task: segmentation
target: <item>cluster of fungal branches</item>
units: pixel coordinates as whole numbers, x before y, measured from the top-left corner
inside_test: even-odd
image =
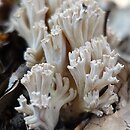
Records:
[[[98,116],[103,116],[103,114],[113,114],[113,103],[118,102],[118,95],[114,91],[115,85],[118,81],[117,76],[124,66],[118,62],[118,53],[110,47],[112,41],[109,36],[109,44],[107,37],[104,36],[104,23],[105,13],[94,0],[31,0],[21,0],[20,5],[16,10],[10,20],[11,22],[11,29],[15,29],[19,34],[22,37],[26,40],[28,47],[24,54],[24,58],[29,71],[25,74],[21,80],[21,82],[26,88],[29,94],[30,100],[29,105],[26,98],[22,95],[18,99],[20,106],[15,108],[18,111],[24,113],[25,117],[25,121],[31,129],[35,129],[38,127],[48,130],[54,130],[59,119],[59,116],[63,116],[67,114],[62,112],[65,108],[68,112],[71,105],[71,113],[66,116],[71,117],[75,112],[75,106],[78,110],[78,114],[84,112],[88,112],[96,114]],[[106,89],[104,93],[100,94],[103,89]]]

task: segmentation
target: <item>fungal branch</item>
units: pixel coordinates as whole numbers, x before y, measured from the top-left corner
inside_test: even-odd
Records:
[[[33,25],[33,31],[32,29],[30,40],[32,40],[31,43],[32,43],[29,48],[28,47],[24,55],[24,59],[26,60],[26,64],[28,67],[32,67],[34,65],[38,63],[40,63],[44,61],[44,53],[42,49],[41,40],[48,34],[47,31],[47,27],[45,25],[44,21],[41,20],[39,23],[35,23],[34,27]]]
[[[79,1],[79,5],[78,3],[71,7],[66,9],[62,12],[60,12],[54,15],[49,21],[50,26],[58,24],[59,25],[60,25],[64,32],[73,50],[78,47],[83,46],[85,42],[90,40],[94,37],[97,36],[101,36],[99,35],[103,34],[103,29],[104,13],[98,6],[96,2],[92,0],[87,0],[89,1],[82,1],[84,2]]]
[[[23,119],[25,119],[26,124],[28,124],[30,129],[34,129],[38,127],[40,127],[47,130],[54,130],[59,118],[60,110],[65,104],[71,102],[76,96],[76,91],[69,86],[69,79],[66,77],[62,78],[61,74],[59,73],[55,73],[55,67],[47,63],[41,63],[43,64],[38,64],[32,67],[30,72],[29,70],[27,74],[23,75],[25,76],[21,79],[21,83],[25,86],[29,93],[30,99],[30,104],[27,104],[26,98],[22,95],[21,95],[19,99],[20,107],[14,108],[20,112],[22,112],[27,116]]]
[[[30,103],[28,104],[26,99],[22,94],[18,99],[20,106],[16,108],[17,111],[24,113],[25,117],[25,121],[30,129],[35,129],[39,127],[46,130],[54,130],[55,126],[56,126],[60,116],[64,115],[61,110],[66,109],[67,113],[66,115],[68,116],[72,115],[75,110],[74,106],[80,109],[78,112],[88,112],[96,114],[98,116],[103,116],[103,114],[109,114],[113,113],[113,108],[112,104],[118,101],[118,95],[114,91],[115,86],[119,81],[117,78],[117,76],[123,68],[124,66],[118,62],[118,53],[114,50],[112,50],[108,41],[113,44],[114,39],[112,33],[108,38],[103,36],[104,11],[102,11],[94,0],[56,0],[55,2],[51,0],[46,1],[42,0],[21,0],[21,9],[18,9],[17,16],[12,19],[15,28],[23,38],[27,41],[28,47],[24,55],[24,59],[26,60],[26,65],[31,68],[24,76],[21,80],[21,82],[26,88],[29,94],[30,98]],[[46,19],[46,14],[48,9],[50,10],[50,15],[54,14],[50,19]],[[67,103],[71,104],[71,108],[74,108],[73,111],[69,110],[69,107],[65,107]],[[49,30],[47,33],[47,27],[44,23],[48,23]],[[72,114],[68,114],[68,110],[72,112]],[[47,8],[45,4],[49,7]],[[53,9],[53,4],[55,4]],[[78,115],[74,115],[75,117]]]
[[[45,55],[46,62],[51,64],[55,66],[56,68],[56,72],[63,74],[63,73],[65,70],[67,63],[66,58],[67,54],[66,49],[67,42],[65,36],[64,36],[62,31],[60,27],[57,25],[58,26],[54,26],[51,30],[51,34],[47,35],[47,37],[46,38],[42,40],[42,45]]]
[[[27,62],[27,66],[30,67],[31,67],[37,63],[43,62],[43,53],[41,45],[41,41],[47,34],[47,28],[45,24],[45,16],[47,12],[48,8],[45,5],[45,4],[44,0],[40,0],[36,1],[37,0],[32,0],[26,1],[28,0],[22,0],[21,3],[21,7],[16,10],[16,14],[11,18],[12,26],[13,24],[14,29],[18,31],[19,35],[25,39],[28,45],[27,51],[25,53],[24,58]]]
[[[69,64],[68,68],[72,75],[76,83],[79,96],[83,103],[83,105],[87,111],[94,113],[99,116],[103,116],[103,113],[107,114],[111,113],[113,109],[111,104],[118,101],[118,96],[113,92],[114,88],[113,84],[114,84],[118,83],[118,79],[116,77],[124,66],[117,62],[118,58],[118,54],[113,50],[114,51],[111,50],[109,45],[107,42],[105,37],[101,36],[100,37],[92,39],[91,42],[86,42],[86,44],[83,48],[83,46],[78,49],[76,49],[69,54],[70,66]],[[100,91],[106,87],[107,86],[108,86],[108,88],[104,94],[100,96],[99,95]]]

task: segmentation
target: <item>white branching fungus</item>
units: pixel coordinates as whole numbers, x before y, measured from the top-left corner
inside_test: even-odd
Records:
[[[69,8],[60,13],[55,14],[57,15],[52,16],[51,20],[49,22],[51,27],[54,24],[59,24],[62,28],[72,48],[73,49],[74,49],[83,45],[84,45],[85,42],[90,40],[92,38],[99,35],[103,34],[103,28],[104,16],[104,12],[100,9],[98,5],[95,1],[91,0],[86,1],[84,0],[84,1]]]
[[[46,38],[42,40],[42,46],[45,54],[46,62],[51,64],[55,66],[56,68],[56,72],[60,73],[62,74],[65,68],[67,63],[66,58],[66,40],[60,27],[58,25],[54,27],[53,27],[51,31],[51,34],[46,37]]]
[[[96,114],[97,116],[101,116],[104,114],[102,113],[108,114],[112,114],[113,112],[113,108],[111,104],[118,101],[118,97],[117,94],[116,94],[113,92],[114,86],[110,85],[109,84],[108,88],[102,96],[99,96],[99,90],[95,90],[91,91],[86,94],[85,94],[84,98],[86,111],[92,110],[91,111],[91,112]]]
[[[43,62],[44,59],[43,52],[41,44],[41,40],[47,35],[47,27],[45,25],[44,21],[41,20],[39,23],[35,23],[35,25],[31,28],[34,30],[30,30],[30,37],[28,37],[28,43],[30,43],[29,48],[28,47],[24,55],[24,59],[28,62],[26,63],[28,67],[32,67],[34,65],[38,63]]]
[[[113,90],[110,89],[112,84],[118,83],[118,79],[116,77],[117,75],[121,70],[124,66],[119,63],[117,63],[118,58],[118,54],[113,50],[114,51],[111,50],[109,45],[106,40],[107,39],[102,36],[100,36],[100,37],[92,39],[91,42],[87,42],[86,45],[76,49],[71,53],[69,53],[69,56],[70,64],[68,67],[76,83],[78,91],[79,97],[82,101],[82,98],[86,109],[101,116],[103,113],[109,114],[112,112],[112,108],[111,104],[115,102],[118,99],[116,94],[114,94]],[[104,87],[108,86],[108,88],[105,93],[101,96],[99,98],[99,93]],[[108,93],[110,97],[105,97]],[[111,91],[113,92],[112,94],[109,94]],[[102,104],[103,101],[103,106]]]
[[[28,22],[29,26],[32,26],[36,23],[34,22],[39,22],[40,20],[44,20],[45,22],[45,17],[48,10],[48,9],[45,4],[45,0],[36,0],[38,1],[34,0],[21,0],[21,5],[22,7],[25,11],[26,17],[29,23]]]
[[[27,47],[27,51],[25,53],[24,58],[27,62],[27,66],[30,67],[31,67],[37,63],[39,63],[43,61],[43,53],[41,45],[41,40],[46,36],[47,32],[47,28],[45,24],[45,14],[46,14],[48,9],[47,8],[45,5],[45,4],[44,0],[37,0],[39,1],[33,0],[22,0],[21,3],[21,7],[17,10],[15,15],[11,19],[11,21],[14,27],[14,29],[16,29],[21,37],[23,37],[27,42],[29,49]]]
[[[62,13],[67,9],[72,8],[70,7],[74,6],[78,4],[81,4],[82,2],[82,0],[63,0],[63,1],[60,7],[58,8],[57,9],[55,14],[58,13]],[[51,22],[51,21],[50,20],[50,22]]]
[[[37,64],[31,68],[31,71],[28,71],[28,73],[24,75],[24,76],[21,80],[21,82],[27,89],[29,93],[30,98],[32,99],[31,93],[32,94],[34,92],[39,92],[44,95],[47,94],[45,95],[49,95],[50,91],[48,90],[53,87],[53,80],[55,69],[55,67],[51,65],[46,63],[41,63],[43,64],[38,65],[40,64]]]
[[[48,8],[48,13],[47,14],[49,17],[49,19],[51,15],[52,16],[60,12],[62,12],[66,9],[72,7],[75,3],[79,3],[80,1],[80,4],[82,0],[54,0],[56,1],[52,0],[45,0],[46,2],[46,4]]]
[[[77,47],[74,51],[71,52],[73,53],[69,53],[69,57],[70,65],[69,64],[68,68],[72,75],[76,83],[78,90],[79,97],[82,97],[83,93],[83,87],[85,83],[85,77],[86,73],[88,73],[90,69],[91,53],[91,46],[89,42],[87,45],[88,46],[83,46],[78,49]]]
[[[114,43],[117,39],[110,33],[108,40],[103,36],[104,18],[104,11],[102,11],[94,0],[21,0],[21,6],[18,10],[15,16],[11,19],[14,27],[23,38],[27,41],[28,47],[24,55],[24,59],[26,60],[26,64],[30,69],[21,80],[22,83],[28,91],[30,99],[30,103],[27,103],[27,99],[22,95],[18,99],[20,106],[15,108],[18,112],[24,113],[26,123],[30,129],[36,129],[39,127],[45,130],[54,130],[59,118],[61,108],[66,109],[68,118],[64,118],[65,116],[61,113],[61,118],[67,119],[74,113],[84,112],[85,111],[93,113],[100,117],[104,114],[109,114],[113,113],[113,108],[112,104],[118,101],[118,96],[114,90],[115,84],[119,82],[117,76],[124,66],[118,62],[118,55],[115,50],[111,50],[109,43],[107,41]],[[77,105],[77,112],[73,111]],[[48,25],[50,29],[46,29]],[[71,104],[68,108],[67,104]],[[75,100],[76,94],[77,96],[76,100]],[[50,17],[53,13],[54,15]],[[77,91],[73,89],[74,87]]]
[[[21,107],[15,107],[15,108],[18,112],[23,113],[26,115],[29,115],[33,113],[31,106],[27,104],[27,99],[23,96],[25,95],[21,95],[18,99],[20,106]]]
[[[28,73],[24,75],[24,76],[21,80],[21,82],[27,89],[29,93],[31,103],[28,106],[24,96],[20,96],[19,100],[20,106],[15,109],[19,111],[19,112],[23,112],[27,115],[29,116],[25,117],[25,121],[29,126],[30,129],[33,129],[38,127],[42,127],[43,129],[50,130],[54,130],[59,118],[60,109],[61,109],[63,105],[72,101],[76,96],[76,91],[69,86],[69,79],[66,77],[62,78],[60,74],[61,73],[55,73],[55,67],[47,63],[41,63],[43,64],[38,64],[32,67],[31,71],[28,71]]]
[[[13,24],[15,29],[18,31],[19,35],[23,37],[26,40],[29,47],[35,46],[33,38],[34,39],[35,37],[35,42],[37,37],[38,32],[42,30],[46,31],[45,26],[45,18],[44,18],[47,11],[46,7],[44,3],[44,0],[37,0],[41,2],[38,2],[34,0],[23,0],[20,8],[17,9],[16,14],[13,14],[15,15],[11,18],[12,24]],[[43,34],[45,33],[43,32],[42,32]],[[39,29],[41,30],[38,30]]]

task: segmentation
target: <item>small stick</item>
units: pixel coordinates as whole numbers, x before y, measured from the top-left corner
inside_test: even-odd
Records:
[[[88,119],[83,121],[73,130],[83,130],[88,123]]]
[[[109,15],[111,11],[107,10],[109,11],[106,11],[104,23],[104,31],[103,29],[104,33],[104,36],[107,36],[107,24]]]

